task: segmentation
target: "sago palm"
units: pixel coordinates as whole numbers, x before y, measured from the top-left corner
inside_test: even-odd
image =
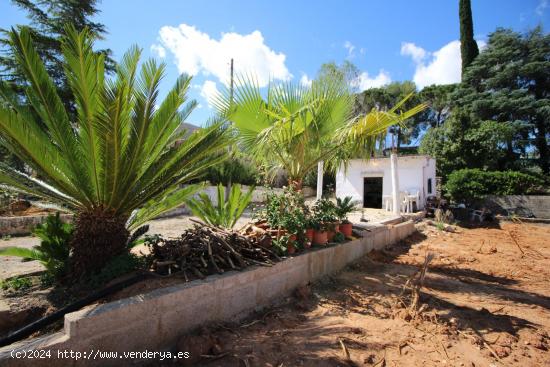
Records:
[[[158,88],[166,66],[152,60],[144,61],[138,71],[138,66],[141,50],[134,46],[125,54],[118,67],[114,78],[105,77],[103,56],[93,51],[93,42],[87,29],[79,33],[69,28],[63,46],[65,72],[75,100],[76,120],[71,121],[53,82],[35,50],[28,29],[11,30],[11,43],[18,62],[28,81],[25,101],[20,101],[5,83],[0,84],[0,142],[25,162],[33,174],[19,171],[4,164],[0,165],[0,182],[5,186],[55,202],[75,213],[75,229],[71,244],[71,269],[73,274],[80,275],[96,270],[112,257],[126,250],[129,231],[155,216],[180,204],[198,189],[196,185],[181,189],[180,185],[200,176],[208,168],[224,158],[219,153],[227,145],[226,130],[222,122],[215,122],[187,137],[178,128],[197,104],[187,98],[191,78],[185,75],[180,76],[163,101],[158,100]]]
[[[198,197],[187,201],[187,204],[193,214],[203,220],[204,222],[214,226],[225,228],[233,228],[241,216],[252,200],[254,190],[254,186],[250,187],[246,193],[241,190],[240,184],[233,184],[226,200],[225,195],[225,188],[222,184],[218,184],[216,192],[216,203],[213,202],[209,195],[205,193],[200,193]]]

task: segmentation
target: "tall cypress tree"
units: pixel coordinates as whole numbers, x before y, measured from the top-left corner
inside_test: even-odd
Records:
[[[476,42],[474,38],[473,24],[471,8],[471,0],[459,0],[459,8],[460,30],[461,49],[462,67],[462,74],[476,57],[480,53]]]

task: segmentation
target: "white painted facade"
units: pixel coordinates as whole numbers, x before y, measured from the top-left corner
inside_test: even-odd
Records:
[[[379,158],[372,158],[368,160],[360,159],[351,160],[348,164],[347,168],[341,167],[336,174],[336,197],[343,197],[350,196],[355,200],[363,203],[364,195],[364,177],[382,177],[382,196],[391,196],[392,190],[390,157],[383,157]],[[424,155],[398,156],[398,172],[399,191],[414,191],[418,190],[420,195],[420,201],[418,209],[423,209],[426,197],[436,195],[436,162],[434,158]]]

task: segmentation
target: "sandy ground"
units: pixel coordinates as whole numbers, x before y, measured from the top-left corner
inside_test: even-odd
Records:
[[[195,217],[183,215],[171,218],[167,218],[155,220],[149,222],[150,227],[149,234],[160,234],[166,237],[177,237],[186,229],[192,226],[190,219]],[[0,279],[32,273],[43,269],[42,265],[36,261],[22,262],[20,258],[12,257],[0,256]],[[392,217],[390,213],[377,209],[365,209],[363,213],[359,210],[350,215],[350,219],[354,222],[358,223],[362,214],[370,221],[366,223],[370,225],[375,225],[382,220]],[[20,237],[11,237],[0,241],[0,248],[12,246],[25,247],[29,248],[40,243],[38,238],[31,236],[24,236]],[[242,227],[251,220],[251,213],[247,211],[243,215],[238,221],[235,228]],[[143,250],[138,247],[137,251]]]
[[[238,324],[215,325],[179,342],[179,350],[205,356],[198,360],[188,361],[188,365],[201,366],[439,366],[550,366],[550,283],[550,226],[504,223],[487,227],[471,228],[456,227],[456,233],[442,231],[424,222],[418,225],[419,232],[406,240],[381,252],[373,252],[336,275],[321,282],[299,289],[297,293],[280,304]],[[428,251],[437,255],[429,265],[417,308],[411,309],[412,292],[407,288],[404,292],[404,285],[422,265]]]

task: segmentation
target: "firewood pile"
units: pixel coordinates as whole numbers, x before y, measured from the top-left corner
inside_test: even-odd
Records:
[[[147,237],[146,244],[149,247],[153,268],[157,274],[168,275],[181,271],[187,281],[190,275],[203,279],[208,275],[216,273],[220,274],[228,270],[241,270],[252,265],[271,266],[281,259],[265,245],[263,236],[259,236],[257,232],[248,234],[244,231],[234,231],[209,226],[201,223],[185,231],[180,237],[167,239],[159,236]]]

